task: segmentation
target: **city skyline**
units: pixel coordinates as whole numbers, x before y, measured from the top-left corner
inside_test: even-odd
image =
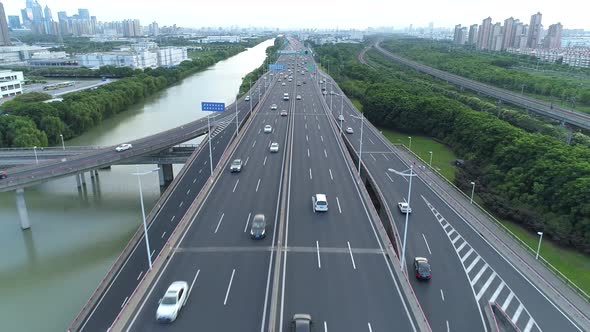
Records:
[[[492,24],[510,17],[526,21],[533,12],[543,12],[543,22],[561,22],[565,28],[590,30],[590,22],[586,18],[583,10],[575,10],[577,2],[570,0],[564,2],[538,1],[534,6],[507,0],[499,0],[491,3],[474,6],[470,0],[456,0],[449,2],[426,0],[416,3],[386,3],[376,0],[364,0],[361,5],[345,4],[336,1],[319,3],[309,0],[297,1],[296,12],[287,14],[287,8],[267,0],[259,0],[248,2],[232,0],[221,3],[192,4],[177,0],[168,0],[165,7],[159,6],[139,7],[136,3],[111,0],[103,0],[100,5],[91,0],[79,0],[75,2],[70,0],[43,0],[39,2],[42,7],[48,6],[53,13],[65,11],[70,15],[78,12],[78,8],[86,8],[102,22],[119,21],[131,18],[146,22],[156,21],[162,26],[174,24],[188,28],[237,26],[244,27],[274,27],[282,29],[312,28],[325,29],[364,29],[368,27],[392,26],[396,28],[404,28],[411,24],[415,27],[425,27],[432,21],[435,27],[453,28],[457,24],[468,26],[484,17],[492,16]],[[3,1],[6,15],[20,15],[20,10],[25,7],[25,0]]]

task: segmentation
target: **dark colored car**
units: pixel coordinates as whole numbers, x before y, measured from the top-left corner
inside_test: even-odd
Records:
[[[0,171],[0,179],[6,179],[8,176],[6,172],[2,171]]]
[[[311,332],[312,322],[311,316],[308,314],[296,314],[293,316],[292,325],[292,332]]]
[[[415,270],[416,278],[420,279],[427,280],[431,279],[431,268],[427,258],[421,257],[415,257],[414,262],[414,266]]]
[[[252,221],[250,229],[250,235],[252,239],[262,239],[265,237],[266,233],[266,225],[265,216],[262,214],[257,214]]]

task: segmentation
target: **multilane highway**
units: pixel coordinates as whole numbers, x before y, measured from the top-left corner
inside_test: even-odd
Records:
[[[459,213],[436,194],[426,182],[421,180],[421,173],[428,171],[416,165],[413,170],[419,175],[413,178],[411,204],[412,212],[409,219],[406,258],[406,268],[414,289],[434,331],[486,329],[482,309],[490,301],[498,303],[521,331],[582,331],[581,327],[570,319],[571,308],[558,307],[549,297],[538,281],[534,282],[510,261],[485,238]],[[375,127],[365,120],[363,134],[362,161],[376,181],[394,215],[397,230],[403,235],[405,217],[397,208],[397,203],[408,200],[408,178],[387,171],[389,167],[402,172],[411,167],[386,140]],[[360,139],[360,114],[328,77],[327,91],[334,90],[336,94],[326,96],[327,103],[332,98],[332,120],[339,125],[338,117],[342,112],[344,117],[343,128],[352,127],[354,134],[346,134],[358,155]],[[413,278],[413,259],[416,255],[428,258],[431,264],[433,276],[429,283],[419,282]]]
[[[292,314],[301,312],[311,314],[319,331],[388,331],[395,325],[406,331],[416,330],[415,323],[408,310],[374,227],[375,220],[371,218],[335,133],[309,72],[296,72],[303,69],[292,64],[293,81],[274,84],[229,161],[240,157],[245,163],[241,173],[225,173],[220,176],[175,248],[172,255],[149,289],[126,327],[126,331],[145,331],[202,329],[209,331],[266,331],[269,323],[272,288],[280,289],[276,316],[277,331],[289,330]],[[176,280],[185,280],[191,285],[188,301],[177,320],[170,325],[159,324],[154,318],[158,302],[170,283]],[[249,238],[248,231],[253,215],[263,213],[268,223],[266,239],[256,241]],[[329,212],[313,213],[311,196],[316,193],[324,193],[328,196]],[[277,285],[273,284],[277,249],[283,253]],[[271,142],[279,142],[279,153],[271,153],[268,148]],[[295,64],[298,57],[283,57],[278,62]],[[263,127],[269,123],[273,129],[271,133],[264,133]],[[283,101],[284,92],[290,93],[290,100]],[[285,238],[281,247],[277,248],[279,238]],[[288,116],[280,116],[281,110],[287,110]],[[271,104],[276,104],[279,110],[271,110]]]

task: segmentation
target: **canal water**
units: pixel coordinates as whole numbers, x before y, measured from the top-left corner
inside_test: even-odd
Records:
[[[136,171],[136,166],[114,166],[109,170],[99,170],[99,181],[93,183],[87,174],[87,189],[78,191],[74,177],[66,178],[25,189],[25,196],[31,224],[31,230],[22,231],[19,225],[14,192],[0,194],[0,331],[20,331],[27,332],[64,331],[98,284],[140,224],[141,215],[137,179],[130,174]],[[265,49],[273,44],[273,40],[269,40],[192,76],[103,123],[81,136],[66,142],[66,146],[85,145],[112,145],[150,135],[202,117],[200,110],[201,100],[230,103],[235,99],[242,77],[263,63],[265,56]],[[148,213],[159,197],[157,172],[142,177],[144,201]],[[153,169],[154,165],[139,165],[140,170]],[[182,165],[175,165],[176,174]]]

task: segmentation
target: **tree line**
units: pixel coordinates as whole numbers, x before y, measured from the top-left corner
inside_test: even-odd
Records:
[[[451,98],[437,90],[422,84],[423,75],[391,64],[387,67],[371,67],[357,63],[356,56],[364,45],[340,45],[318,46],[315,50],[322,60],[330,63],[331,74],[338,82],[348,96],[356,98],[362,103],[365,115],[374,125],[412,134],[426,135],[444,142],[466,163],[458,169],[455,184],[467,192],[471,189],[470,181],[477,182],[477,191],[485,206],[501,217],[518,223],[533,231],[542,231],[561,244],[574,247],[586,253],[590,252],[590,148],[583,144],[569,145],[554,137],[538,132],[530,132],[517,127],[490,113],[475,110],[477,105]]]
[[[284,37],[277,37],[274,41],[274,45],[267,48],[265,52],[266,52],[266,56],[265,60],[262,65],[246,75],[242,80],[239,90],[239,95],[242,95],[248,91],[250,87],[250,82],[254,83],[262,76],[269,64],[274,63],[278,58],[278,51],[284,43]]]

